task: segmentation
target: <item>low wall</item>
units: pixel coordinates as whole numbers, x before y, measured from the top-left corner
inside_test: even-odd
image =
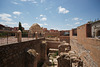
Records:
[[[76,51],[79,55],[83,61],[84,65],[84,67],[88,67],[86,66],[91,67],[100,67],[100,62],[99,64],[100,60],[100,40],[98,39],[90,38],[86,38],[83,40],[81,40],[81,41],[74,37],[73,36],[70,40],[70,45],[72,46],[72,50]]]
[[[60,45],[62,43],[58,41],[47,41],[47,48],[50,49],[48,48],[58,49],[58,45]]]
[[[73,36],[72,34],[73,32],[71,29],[70,34],[70,44],[72,47],[72,49],[76,51],[79,55],[83,61],[84,67],[100,67],[100,39],[92,38],[90,38],[91,34],[91,25],[89,24],[86,24],[82,25],[78,27],[77,28],[77,36]]]
[[[67,41],[65,42],[70,43],[70,36],[60,36],[60,41]]]
[[[45,37],[59,37],[60,36],[60,32],[50,32],[48,33],[49,32],[45,33]]]
[[[39,67],[44,63],[46,54],[45,51],[46,53],[46,48],[45,44],[42,44],[42,40],[45,40],[43,39],[37,39],[39,40],[34,40],[18,43],[12,44],[1,46],[0,47],[0,67],[27,67],[28,60],[26,59],[28,58],[26,54],[28,49],[35,49],[38,54],[37,65],[37,67]],[[32,64],[28,67],[34,67]]]

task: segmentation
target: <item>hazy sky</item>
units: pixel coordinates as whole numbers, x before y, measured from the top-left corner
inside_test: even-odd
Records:
[[[2,24],[13,27],[15,26],[19,26],[18,25],[19,20],[25,28],[25,29],[29,29],[29,28],[32,24],[37,23],[42,27],[44,27],[50,29],[66,30],[71,29],[86,23],[90,20],[94,20],[100,18],[100,0],[0,0],[0,24]]]

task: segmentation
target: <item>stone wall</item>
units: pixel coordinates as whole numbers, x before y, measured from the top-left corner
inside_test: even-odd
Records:
[[[71,47],[69,43],[63,42],[64,43],[60,44],[58,48],[59,48],[59,52],[58,50],[59,54],[58,52],[59,55],[57,59],[58,61],[58,67],[83,67],[83,62],[79,56],[78,56],[76,52],[71,50]]]
[[[59,37],[60,36],[60,32],[46,32],[45,35],[45,37]]]
[[[70,36],[60,36],[59,39],[60,37],[60,41],[67,41],[65,42],[70,43]]]
[[[72,30],[69,32],[71,33],[70,36],[70,45],[72,46],[72,50],[75,50],[79,55],[83,61],[84,65],[84,67],[100,67],[100,62],[99,64],[100,60],[100,39],[98,39],[87,37],[89,34],[89,32],[92,33],[89,31],[87,29],[87,25],[89,24],[84,24],[86,25],[83,25],[77,28],[77,36],[72,36]],[[88,29],[90,29],[89,27]]]
[[[61,43],[60,41],[47,41],[47,48],[50,49],[48,48],[58,49],[58,45],[62,44]]]
[[[12,44],[1,46],[0,47],[0,67],[28,67],[26,66],[30,67],[34,67],[35,66],[33,62],[30,62],[34,60],[35,61],[35,58],[33,57],[31,58],[31,57],[27,55],[27,50],[32,49],[36,50],[36,51],[38,54],[37,63],[37,67],[39,67],[44,63],[46,54],[45,51],[46,53],[46,45],[44,44],[42,44],[42,40],[45,40],[43,39],[37,39],[39,40],[34,40],[18,43]],[[28,65],[29,61],[31,65],[28,66]],[[28,59],[30,58],[33,59],[33,60]]]

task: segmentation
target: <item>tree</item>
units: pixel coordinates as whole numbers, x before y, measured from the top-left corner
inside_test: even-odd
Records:
[[[22,33],[23,32],[21,22],[19,22],[19,31],[20,29]]]

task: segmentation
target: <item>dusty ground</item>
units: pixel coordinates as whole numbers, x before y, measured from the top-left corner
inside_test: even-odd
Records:
[[[0,46],[9,44],[16,43],[17,43],[17,38],[13,37],[8,37],[8,40],[5,36],[5,38],[0,38]],[[36,39],[34,38],[22,38],[22,42],[32,40]]]

